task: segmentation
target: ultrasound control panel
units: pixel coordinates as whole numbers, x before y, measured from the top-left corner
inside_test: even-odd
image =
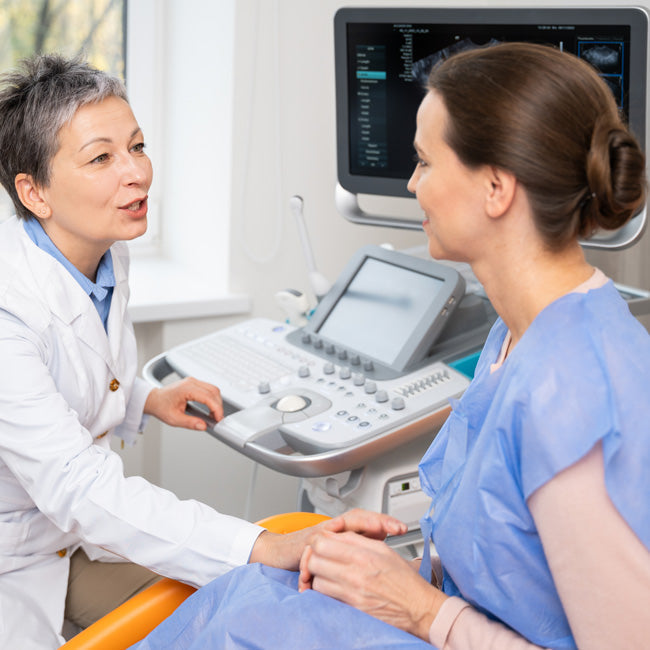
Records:
[[[287,335],[297,331],[291,326],[267,319],[252,319],[173,349],[165,354],[164,363],[181,376],[193,376],[219,386],[225,402],[235,408],[235,412],[210,426],[210,434],[273,468],[280,455],[302,454],[308,456],[343,451],[387,434],[393,434],[433,413],[447,410],[449,398],[458,398],[468,385],[468,378],[441,362],[428,364],[415,371],[388,380],[375,378],[369,363],[353,365],[349,359],[326,359],[294,346],[287,341]],[[269,441],[271,454],[259,458],[254,452]],[[295,465],[290,473],[303,475]]]
[[[254,318],[176,347],[146,364],[145,375],[155,381],[172,371],[181,376],[192,376],[219,386],[223,399],[234,411],[218,423],[210,423],[209,432],[222,441],[274,469],[298,476],[324,476],[363,464],[366,459],[433,431],[443,422],[449,409],[449,399],[460,397],[470,380],[447,364],[445,355],[432,354],[438,340],[449,336],[459,304],[464,300],[464,281],[455,271],[432,261],[374,247],[365,247],[354,256],[337,282],[321,302],[307,325],[301,328],[264,318]]]

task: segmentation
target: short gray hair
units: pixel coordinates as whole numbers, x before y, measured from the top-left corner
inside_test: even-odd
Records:
[[[70,59],[54,54],[46,54],[24,59],[16,70],[0,76],[0,181],[12,199],[18,217],[28,219],[33,217],[32,213],[21,203],[15,188],[15,176],[21,173],[29,174],[38,186],[47,187],[50,181],[51,163],[59,148],[58,135],[61,128],[71,121],[77,110],[83,105],[100,102],[109,97],[115,96],[128,101],[124,84],[121,80],[97,69],[78,57]]]

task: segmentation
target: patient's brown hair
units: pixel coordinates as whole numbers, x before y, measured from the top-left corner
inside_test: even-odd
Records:
[[[577,236],[588,237],[598,229],[617,229],[640,210],[645,201],[646,187],[644,155],[637,141],[623,122],[611,91],[590,65],[574,56],[547,46],[521,43],[508,43],[457,54],[430,71],[428,88],[441,96],[449,115],[446,140],[462,162],[470,167],[492,165],[512,172],[526,190],[539,231],[550,249],[557,250]]]

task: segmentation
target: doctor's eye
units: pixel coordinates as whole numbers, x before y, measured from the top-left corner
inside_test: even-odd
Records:
[[[143,153],[147,145],[143,142],[139,142],[131,147],[131,151],[137,153]]]
[[[109,159],[109,154],[107,153],[103,153],[96,157],[90,161],[90,164],[100,164],[108,161]]]

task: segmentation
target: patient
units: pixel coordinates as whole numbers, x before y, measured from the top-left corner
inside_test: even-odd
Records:
[[[586,62],[545,46],[506,44],[455,55],[432,70],[417,118],[416,167],[408,185],[425,212],[424,228],[432,257],[469,262],[500,317],[488,336],[472,382],[420,463],[421,484],[433,501],[421,524],[426,539],[432,539],[438,554],[432,563],[426,548],[419,572],[382,542],[347,532],[321,532],[304,551],[299,575],[257,567],[239,568],[196,593],[167,624],[139,646],[154,649],[170,630],[188,640],[186,647],[419,647],[430,643],[442,649],[529,648],[643,648],[650,638],[650,518],[647,513],[650,496],[650,336],[630,313],[611,281],[587,263],[578,239],[622,226],[643,207],[646,191],[645,164],[641,148],[622,122],[608,87]]]

